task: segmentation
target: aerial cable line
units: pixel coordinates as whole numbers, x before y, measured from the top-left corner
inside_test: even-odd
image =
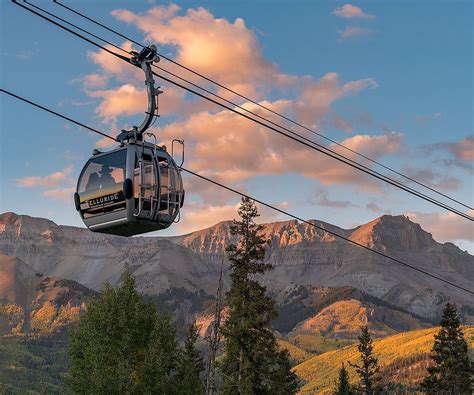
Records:
[[[322,149],[331,153],[324,152],[314,147],[309,147],[337,159],[333,155],[341,157],[343,163],[350,165],[347,160],[357,166],[351,166],[414,195],[450,211],[467,219],[474,220],[474,218],[423,193],[387,176],[367,167],[362,164],[344,156],[299,134],[253,112],[206,89],[171,72],[161,67],[155,66],[159,69],[197,88],[222,100],[267,122],[317,146]],[[222,104],[215,101],[192,90],[164,77],[165,76],[155,73],[153,74],[184,89],[225,108],[235,113],[260,124],[272,130],[291,138],[286,133],[282,133],[258,121]],[[100,40],[128,54],[131,53],[124,49],[71,23],[24,0],[25,2],[42,11]],[[117,54],[95,43],[94,44],[112,54],[128,61],[128,59],[124,59]],[[117,34],[121,34],[114,30],[107,28]],[[302,143],[298,138],[293,140]],[[132,40],[140,46],[143,45]],[[80,15],[89,19],[88,16]],[[101,24],[92,20],[94,23]],[[43,17],[49,21],[49,18]],[[66,28],[67,32],[71,30]],[[82,35],[77,36],[84,38]],[[63,26],[56,24],[60,27]],[[128,37],[121,35],[125,38]]]
[[[230,111],[289,138],[317,151],[324,154],[376,178],[392,185],[456,214],[474,222],[474,218],[460,211],[434,199],[422,193],[396,181],[365,166],[327,148],[311,140],[306,139],[310,144],[292,136],[267,124],[255,119],[232,108],[178,83],[153,71],[154,75],[183,89],[220,106]],[[116,53],[105,47],[39,13],[19,3],[15,0],[11,0],[16,4],[37,15],[51,23],[69,32],[103,50],[133,65],[128,58]],[[290,130],[279,125],[276,126],[303,139],[305,138]],[[120,47],[120,51],[128,52]],[[35,6],[35,8],[44,11],[39,7]],[[268,122],[273,123],[265,118],[262,118]],[[52,15],[58,19],[62,18]],[[198,87],[204,91],[206,89]],[[163,69],[162,69],[168,73],[173,74]],[[68,25],[76,26],[70,23]],[[220,99],[228,101],[226,99],[220,98]],[[195,85],[186,80],[190,84]],[[106,40],[100,39],[105,42]]]
[[[393,173],[419,185],[433,192],[467,208],[473,210],[474,208],[442,192],[396,170],[364,154],[354,150],[296,121],[282,114],[277,112],[266,106],[212,79],[164,55],[157,51],[157,55],[164,59],[193,74],[255,105],[269,112],[274,114],[291,123],[312,133],[317,136],[326,140],[377,165]],[[143,48],[145,47],[143,44],[96,20],[70,7],[63,4],[57,0],[53,0],[54,3],[87,20]],[[102,40],[119,49],[123,49],[109,42]],[[154,66],[164,71],[169,73],[168,71],[158,66]],[[198,87],[204,90],[204,88]],[[181,79],[181,77],[176,77]],[[219,97],[224,100],[227,100]]]
[[[23,2],[36,9],[42,12],[67,24],[72,27],[97,39],[111,46],[128,54],[131,54],[131,51],[128,51],[121,47],[101,37],[94,34],[87,30],[82,28],[79,26],[60,17],[32,3],[27,0],[23,0]],[[13,3],[16,3],[16,0],[12,0]]]
[[[376,254],[382,257],[390,260],[451,286],[474,295],[474,291],[468,289],[434,274],[410,264],[384,253],[376,250],[337,233],[320,226],[315,223],[292,214],[284,210],[237,190],[217,181],[211,179],[191,170],[181,167],[182,171],[227,190],[233,193],[250,199],[259,204],[313,227],[338,238]],[[42,110],[73,123],[95,133],[110,139],[116,142],[116,138],[100,131],[81,122],[77,121],[72,118],[27,99],[0,87],[0,91],[16,99],[27,103]]]

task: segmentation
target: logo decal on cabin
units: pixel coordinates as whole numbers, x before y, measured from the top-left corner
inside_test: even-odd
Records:
[[[118,192],[113,194],[112,194],[92,199],[88,200],[87,202],[90,208],[93,208],[101,206],[103,207],[125,200],[123,194],[124,193]]]

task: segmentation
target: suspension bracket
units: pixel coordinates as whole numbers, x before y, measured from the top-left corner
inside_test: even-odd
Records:
[[[140,126],[133,126],[131,130],[122,130],[115,140],[121,143],[132,138],[139,141],[143,140],[143,134],[150,126],[155,116],[158,116],[157,112],[158,108],[158,94],[164,93],[158,89],[160,88],[155,86],[155,81],[153,78],[153,73],[151,69],[151,65],[160,61],[160,59],[157,53],[157,49],[155,45],[151,45],[143,48],[140,52],[132,52],[132,56],[129,61],[134,65],[141,67],[145,74],[145,82],[147,89],[148,105],[147,110],[145,113],[145,118]]]

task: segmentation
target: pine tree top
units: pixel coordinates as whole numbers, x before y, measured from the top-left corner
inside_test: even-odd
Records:
[[[445,327],[460,327],[461,324],[459,314],[457,310],[455,305],[450,303],[447,303],[444,308],[443,310],[442,317],[440,322],[440,326]]]

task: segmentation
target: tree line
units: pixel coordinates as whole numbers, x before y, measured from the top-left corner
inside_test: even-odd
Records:
[[[302,384],[291,368],[288,352],[279,348],[270,324],[277,316],[276,304],[258,279],[272,267],[264,261],[266,241],[261,235],[262,226],[254,222],[259,215],[254,201],[243,197],[238,213],[240,220],[234,220],[230,231],[238,241],[225,247],[231,270],[231,286],[225,297],[230,312],[224,323],[214,335],[212,355],[215,360],[219,335],[223,335],[224,351],[218,361],[213,360],[207,371],[208,376],[217,365],[217,378],[205,378],[206,365],[196,345],[199,335],[195,322],[189,326],[184,344],[180,345],[170,316],[159,311],[153,301],[145,301],[138,291],[133,276],[126,271],[119,287],[114,287],[107,284],[99,297],[91,300],[76,326],[71,332],[69,349],[70,365],[65,380],[67,391],[79,394],[166,394],[174,395],[225,394],[250,395],[254,394],[283,395],[297,393]],[[440,332],[436,336],[432,354],[434,365],[428,369],[428,375],[422,385],[426,394],[472,394],[472,369],[456,308],[448,303],[444,309]],[[341,366],[334,394],[373,394],[384,393],[377,359],[373,354],[372,340],[368,328],[363,326],[359,339],[360,364],[351,364],[359,379],[358,384],[352,385],[346,365]]]

